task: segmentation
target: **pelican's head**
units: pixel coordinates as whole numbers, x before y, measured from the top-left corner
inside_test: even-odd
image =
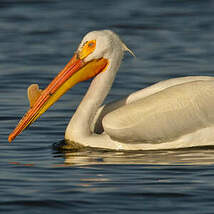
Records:
[[[28,95],[31,107],[22,119],[14,130],[9,136],[8,140],[10,142],[27,127],[31,124],[38,118],[52,105],[67,91],[72,87],[79,82],[84,81],[93,77],[97,75],[102,72],[112,72],[106,69],[112,60],[122,59],[123,53],[124,51],[128,51],[133,54],[120,39],[116,34],[109,30],[103,30],[101,31],[94,31],[89,33],[84,37],[77,50],[72,58],[65,67],[53,80],[43,91],[39,90],[38,85],[31,85],[28,89]]]
[[[125,51],[129,51],[132,55],[133,54],[121,40],[118,36],[118,35],[113,32],[109,30],[104,30],[100,31],[92,31],[85,35],[79,46],[77,50],[78,56],[79,54],[80,60],[81,58],[86,62],[88,62],[95,59],[105,58],[106,59],[111,60],[111,58],[115,56],[115,54],[119,55],[123,55],[124,50]]]

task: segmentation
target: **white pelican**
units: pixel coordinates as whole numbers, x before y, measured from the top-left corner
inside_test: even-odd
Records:
[[[41,91],[37,85],[31,85],[28,90],[28,95],[31,107],[8,138],[10,142],[29,125],[32,123],[69,89],[77,83],[88,79],[94,77],[88,90],[75,113],[68,124],[65,134],[65,138],[68,144],[74,142],[83,146],[111,149],[120,150],[141,150],[170,149],[208,145],[214,145],[214,78],[205,76],[196,76],[172,79],[160,82],[149,87],[138,91],[117,102],[101,106],[111,87],[119,67],[125,51],[131,52],[115,33],[109,30],[102,30],[88,33],[83,39],[72,59],[48,86],[45,90]]]

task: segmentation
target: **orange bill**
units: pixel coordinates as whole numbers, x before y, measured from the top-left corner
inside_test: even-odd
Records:
[[[108,60],[103,58],[95,60],[85,63],[82,57],[76,54],[74,56],[65,67],[53,80],[47,87],[47,88],[42,91],[40,90],[37,94],[33,101],[30,102],[31,107],[28,111],[23,117],[20,121],[17,126],[9,136],[8,141],[10,142],[26,128],[31,124],[38,118],[51,106],[65,93],[76,84],[79,82],[84,81],[93,77],[104,70],[108,63]],[[37,91],[40,89],[36,89]]]

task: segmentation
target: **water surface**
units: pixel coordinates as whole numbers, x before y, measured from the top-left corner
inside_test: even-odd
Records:
[[[27,130],[18,137],[13,144],[9,145],[7,141],[8,134],[13,129],[28,107],[26,92],[27,87],[33,83],[38,83],[43,89],[60,70],[68,62],[84,34],[89,31],[99,29],[110,29],[119,34],[128,47],[135,52],[136,59],[126,53],[125,57],[110,94],[105,102],[120,98],[132,92],[164,79],[192,75],[213,75],[214,43],[213,37],[214,33],[214,5],[213,1],[162,0],[158,1],[140,0],[125,1],[117,0],[99,1],[41,0],[5,0],[0,2],[0,142],[1,166],[0,183],[0,212],[5,213],[108,213],[132,213],[145,211],[145,213],[213,213],[214,205],[214,151],[212,147],[164,151],[130,152],[120,152],[86,149],[61,153],[52,149],[52,145],[63,140],[65,128],[86,90],[90,81],[79,84],[71,90],[43,116]]]

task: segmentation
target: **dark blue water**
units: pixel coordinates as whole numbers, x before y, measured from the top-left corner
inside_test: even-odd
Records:
[[[52,144],[63,140],[65,128],[88,86],[89,82],[82,83],[76,86],[70,91],[32,126],[18,137],[10,146],[7,141],[8,135],[28,108],[26,89],[31,83],[38,83],[43,89],[69,60],[85,33],[92,30],[103,29],[110,29],[118,33],[129,48],[135,52],[137,58],[126,55],[115,82],[107,101],[118,99],[127,94],[161,80],[176,77],[191,75],[214,75],[214,2],[210,0],[161,0],[157,1],[143,0],[124,1],[120,0],[97,1],[43,0],[0,0],[0,7],[0,158],[0,213],[9,213],[133,213],[187,213],[194,214],[214,212],[214,148],[198,148],[173,151],[121,152],[98,151],[86,149],[78,151],[63,153],[58,152],[52,149]]]

